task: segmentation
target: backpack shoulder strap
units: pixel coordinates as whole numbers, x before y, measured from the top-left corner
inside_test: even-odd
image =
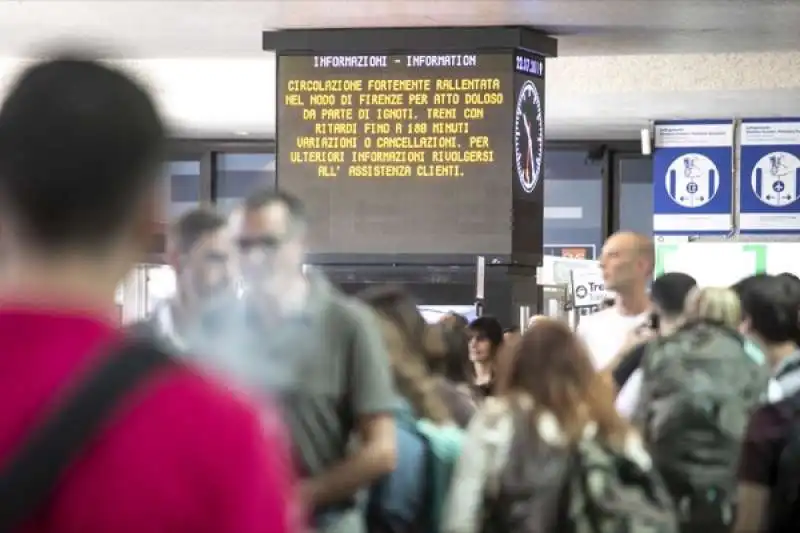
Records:
[[[170,364],[172,359],[152,343],[139,340],[128,340],[88,372],[73,389],[68,392],[59,407],[38,426],[11,457],[0,472],[0,533],[9,533],[32,517],[46,501],[65,470],[81,453],[86,445],[113,415],[120,402],[137,386],[157,370]]]

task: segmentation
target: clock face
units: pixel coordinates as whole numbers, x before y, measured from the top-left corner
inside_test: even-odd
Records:
[[[514,145],[517,177],[523,190],[527,193],[533,192],[540,178],[543,150],[543,111],[539,93],[533,81],[528,80],[524,82],[518,95],[515,110]]]

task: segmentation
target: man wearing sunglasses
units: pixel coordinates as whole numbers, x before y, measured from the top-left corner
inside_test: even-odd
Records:
[[[245,288],[244,300],[249,328],[256,340],[245,356],[259,362],[249,373],[250,383],[259,380],[262,390],[275,394],[282,404],[293,442],[301,478],[301,495],[311,514],[312,526],[319,532],[361,533],[365,531],[364,518],[356,502],[356,493],[395,468],[395,428],[392,414],[397,404],[386,350],[380,329],[371,311],[361,303],[340,293],[319,272],[305,272],[307,221],[303,205],[291,194],[266,190],[251,196],[231,219]],[[353,453],[347,453],[351,435],[358,436],[358,449]]]

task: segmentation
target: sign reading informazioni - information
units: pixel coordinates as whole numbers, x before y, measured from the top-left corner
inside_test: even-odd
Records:
[[[733,193],[732,170],[734,124],[729,121],[691,121],[659,122],[655,123],[655,148],[653,156],[653,187],[654,209],[653,230],[656,235],[726,234],[732,230]]]

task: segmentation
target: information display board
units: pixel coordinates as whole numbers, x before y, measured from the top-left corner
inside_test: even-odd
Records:
[[[297,194],[305,203],[310,214],[310,242],[313,253],[370,253],[441,254],[443,241],[449,253],[509,254],[511,247],[512,176],[518,166],[531,173],[528,151],[514,150],[516,95],[514,53],[482,53],[427,55],[288,55],[278,57],[277,126],[277,180],[280,188]]]

